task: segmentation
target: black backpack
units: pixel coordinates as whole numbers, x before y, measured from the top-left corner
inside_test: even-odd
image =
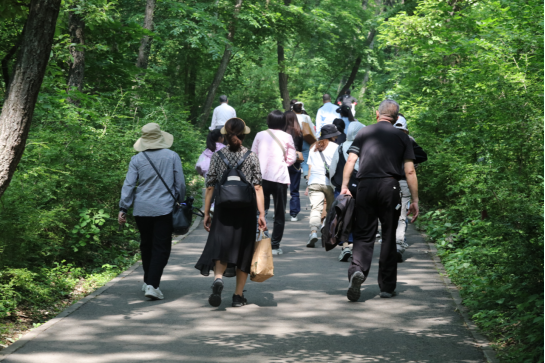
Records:
[[[336,168],[335,173],[332,179],[332,183],[336,188],[341,188],[343,180],[343,173],[346,162],[341,144],[338,149],[339,156],[338,161]],[[348,188],[354,197],[357,190],[358,181],[356,177],[358,171],[354,170],[353,171],[350,178]]]
[[[215,190],[215,205],[222,208],[228,208],[232,209],[245,208],[255,205],[255,200],[256,200],[254,187],[249,183],[240,169],[243,163],[250,154],[250,150],[249,149],[238,162],[236,166],[231,166],[228,160],[220,149],[218,152],[219,156],[227,166],[228,169],[224,172],[220,181]]]

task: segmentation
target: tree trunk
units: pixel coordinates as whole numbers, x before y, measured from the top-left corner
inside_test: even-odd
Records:
[[[279,88],[283,106],[286,111],[290,110],[290,99],[288,87],[288,76],[285,72],[285,59],[284,48],[281,42],[278,40],[277,45],[278,62],[279,70],[278,77],[279,75]],[[284,5],[289,6],[292,0],[284,0]]]
[[[283,106],[286,111],[290,110],[290,99],[288,87],[288,76],[285,72],[285,63],[284,48],[279,42],[277,45],[278,58],[279,74],[278,72],[279,80],[279,87]]]
[[[50,54],[56,23],[60,8],[61,0],[32,0],[29,7],[29,14],[11,82],[10,89],[0,115],[0,197],[2,196],[9,184],[24,151],[27,138],[37,98],[43,79]]]
[[[360,67],[362,61],[362,57],[361,55],[356,58],[356,59],[355,63],[353,67],[350,75],[346,83],[342,88],[337,97],[337,99],[344,94],[347,90],[351,88],[353,83],[354,82]],[[372,29],[369,33],[366,42],[370,50],[371,48],[372,50],[374,42],[374,38],[376,34],[376,30]]]
[[[69,92],[75,88],[79,91],[82,91],[85,65],[85,41],[84,37],[85,23],[81,14],[77,14],[73,10],[69,12],[69,27],[68,27],[71,43],[76,45],[68,47],[73,60],[70,65],[70,67],[67,84],[67,92]],[[68,97],[67,101],[79,107],[79,100]]]
[[[136,65],[138,68],[146,69],[148,65],[149,56],[151,45],[152,38],[146,35],[142,38]],[[153,21],[154,11],[156,0],[147,0],[145,15],[144,24],[144,28],[151,31],[153,30]]]
[[[2,60],[1,62],[2,70],[3,77],[5,85],[5,91],[6,99],[9,92],[10,79],[9,72],[9,62],[11,59],[16,53],[22,41],[23,33],[24,35],[24,29],[19,39],[16,43],[8,52]]]
[[[231,43],[234,37],[235,27],[235,23],[241,8],[242,0],[236,0],[236,4],[234,8],[233,18],[229,25],[229,32],[227,36],[227,42],[223,56],[208,92],[203,109],[200,124],[203,128],[209,117],[212,105],[218,88],[224,76],[232,54]]]

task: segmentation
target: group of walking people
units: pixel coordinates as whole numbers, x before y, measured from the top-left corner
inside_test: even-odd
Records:
[[[413,214],[413,222],[418,215],[418,189],[414,161],[425,161],[425,153],[408,134],[406,119],[399,114],[399,105],[391,100],[382,101],[377,112],[377,123],[366,127],[355,119],[350,105],[333,105],[329,95],[325,94],[314,125],[302,102],[292,99],[290,111],[271,111],[267,117],[268,129],[257,133],[249,150],[242,143],[251,130],[227,102],[227,96],[220,96],[220,105],[215,110],[205,149],[195,168],[205,178],[204,227],[209,233],[204,249],[195,266],[204,276],[214,275],[209,303],[213,306],[220,306],[225,277],[237,277],[231,306],[238,307],[247,304],[243,291],[250,271],[256,238],[256,230],[267,231],[267,217],[272,198],[274,210],[271,244],[273,255],[282,255],[281,243],[285,227],[288,189],[290,196],[289,212],[292,222],[297,222],[301,210],[299,190],[301,182],[305,183],[311,206],[307,247],[315,247],[319,232],[324,226],[324,219],[338,195],[350,195],[356,200],[352,232],[346,241],[338,241],[342,248],[339,261],[347,261],[352,257],[348,272],[349,285],[347,296],[350,301],[358,301],[361,285],[369,274],[379,219],[382,227],[382,239],[378,278],[382,298],[395,295],[397,264],[404,249],[404,232],[407,214]],[[119,223],[125,223],[127,210],[133,205],[133,211],[140,234],[145,296],[152,299],[164,299],[158,285],[170,253],[173,198],[165,186],[176,192],[174,197],[179,204],[185,198],[185,184],[179,156],[168,148],[172,145],[172,135],[160,130],[159,125],[151,123],[143,127],[142,136],[133,146],[139,153],[132,158],[122,192],[120,204]],[[234,195],[235,186],[245,186],[245,196]],[[408,206],[410,195],[413,202]]]

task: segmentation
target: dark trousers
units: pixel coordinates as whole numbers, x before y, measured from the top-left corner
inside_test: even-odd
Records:
[[[171,252],[172,240],[172,214],[162,216],[150,217],[135,216],[136,223],[141,236],[141,242],[140,247],[141,251],[142,263],[144,271],[144,282],[158,289],[164,268],[168,261]]]
[[[276,182],[267,181],[262,179],[262,183],[265,200],[265,210],[268,210],[270,205],[270,197],[272,194],[275,212],[274,216],[273,232],[271,238],[271,244],[273,249],[279,248],[283,235],[285,224],[285,212],[287,200],[287,189],[288,185]]]
[[[382,225],[382,241],[379,265],[378,283],[381,291],[392,292],[396,289],[397,274],[396,230],[401,210],[401,204],[400,187],[398,181],[392,178],[376,178],[374,179],[364,179],[360,180],[357,191],[356,204],[356,221],[353,231],[353,260],[348,271],[348,278],[356,271],[362,271],[368,277],[372,259],[379,219]]]
[[[302,170],[300,166],[298,170],[293,165],[288,167],[289,174],[290,178],[290,197],[291,195],[290,204],[290,216],[295,217],[299,214],[301,210],[300,201],[300,192],[299,192]]]

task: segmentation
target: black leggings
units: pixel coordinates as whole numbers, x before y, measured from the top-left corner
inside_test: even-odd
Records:
[[[168,261],[171,252],[172,242],[172,213],[163,216],[151,217],[135,216],[136,223],[141,236],[141,242],[140,247],[141,251],[142,263],[144,271],[144,282],[158,289],[164,268]]]

